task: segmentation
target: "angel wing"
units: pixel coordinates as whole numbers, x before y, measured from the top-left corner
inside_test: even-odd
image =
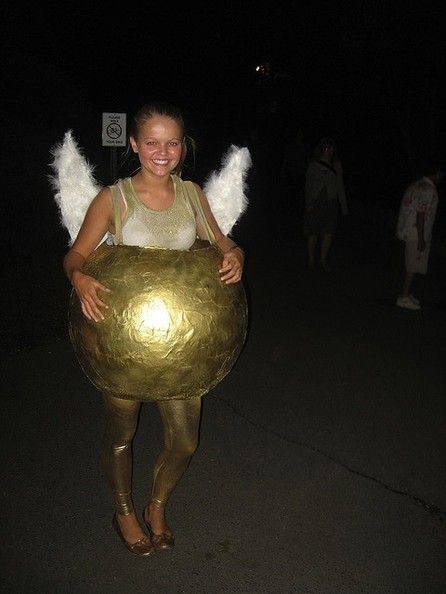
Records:
[[[89,205],[101,188],[94,177],[94,166],[88,162],[73,137],[72,131],[68,130],[65,134],[63,142],[56,145],[52,150],[53,160],[50,165],[55,174],[48,176],[55,192],[55,200],[59,208],[61,223],[68,231],[70,236],[69,245],[71,246],[77,236]],[[245,194],[247,172],[252,163],[249,151],[246,147],[239,147],[232,145],[223,157],[221,170],[210,173],[203,187],[213,213],[220,228],[225,235],[229,233],[246,209],[248,205],[248,200]]]
[[[64,136],[63,142],[56,145],[51,151],[54,159],[50,165],[55,173],[49,176],[50,182],[55,192],[55,200],[58,206],[62,225],[67,229],[70,236],[69,245],[71,246],[77,236],[89,205],[101,188],[93,176],[94,166],[88,162],[73,137],[72,131],[68,130]]]
[[[247,189],[246,178],[248,171],[252,164],[251,156],[248,148],[231,145],[227,152],[223,155],[221,169],[210,174],[203,185],[203,189],[207,197],[211,209],[220,228],[225,235],[228,235],[234,226],[239,220],[247,208],[248,204],[248,200],[245,193]]]

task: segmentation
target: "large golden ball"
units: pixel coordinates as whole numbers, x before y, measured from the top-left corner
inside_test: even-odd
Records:
[[[184,251],[165,249],[101,245],[87,260],[84,270],[113,291],[109,294],[101,294],[108,307],[101,322],[88,321],[82,313],[77,295],[72,290],[69,309],[69,333],[76,355],[85,374],[98,389],[126,399],[153,401],[190,398],[204,395],[225,377],[237,359],[246,337],[248,316],[246,296],[242,283],[224,285],[217,272],[223,258],[218,249],[208,243],[206,247]]]

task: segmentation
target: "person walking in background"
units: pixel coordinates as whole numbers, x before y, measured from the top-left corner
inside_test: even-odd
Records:
[[[398,216],[396,234],[399,239],[405,242],[405,274],[401,292],[396,301],[396,306],[412,310],[417,310],[421,308],[419,300],[412,295],[411,288],[416,274],[426,274],[428,265],[433,225],[437,210],[438,198],[437,185],[442,181],[444,174],[438,166],[430,164],[424,170],[424,176],[409,185],[404,194],[401,203]]]
[[[320,252],[321,264],[324,270],[328,270],[328,257],[337,225],[339,205],[343,215],[348,214],[347,204],[344,187],[342,167],[334,140],[328,137],[324,137],[318,143],[306,171],[305,188],[305,209],[303,225],[304,233],[307,239],[308,257],[308,265],[311,270],[315,267],[315,258],[317,243],[320,238]]]

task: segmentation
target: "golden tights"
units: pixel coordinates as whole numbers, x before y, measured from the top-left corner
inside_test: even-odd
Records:
[[[201,407],[201,397],[184,400],[170,400],[156,403],[162,420],[164,435],[164,447],[155,464],[150,501],[161,507],[165,506],[169,496],[187,467],[191,457],[197,447],[198,441]],[[102,461],[106,476],[113,493],[117,512],[124,515],[134,512],[131,487],[132,475],[132,441],[136,432],[141,402],[122,399],[103,393],[105,408],[105,429],[102,447]]]

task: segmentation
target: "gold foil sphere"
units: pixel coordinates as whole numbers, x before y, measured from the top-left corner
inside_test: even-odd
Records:
[[[105,320],[98,322],[88,321],[82,313],[77,294],[72,290],[69,308],[69,333],[76,355],[85,374],[98,389],[126,399],[151,400],[185,399],[204,395],[225,377],[237,359],[246,337],[248,316],[246,297],[242,283],[227,285],[221,282],[218,271],[223,257],[216,247],[208,245],[187,251],[127,246],[110,246],[103,244],[87,260],[84,271],[112,290],[110,294],[100,294],[109,307],[104,313]]]

